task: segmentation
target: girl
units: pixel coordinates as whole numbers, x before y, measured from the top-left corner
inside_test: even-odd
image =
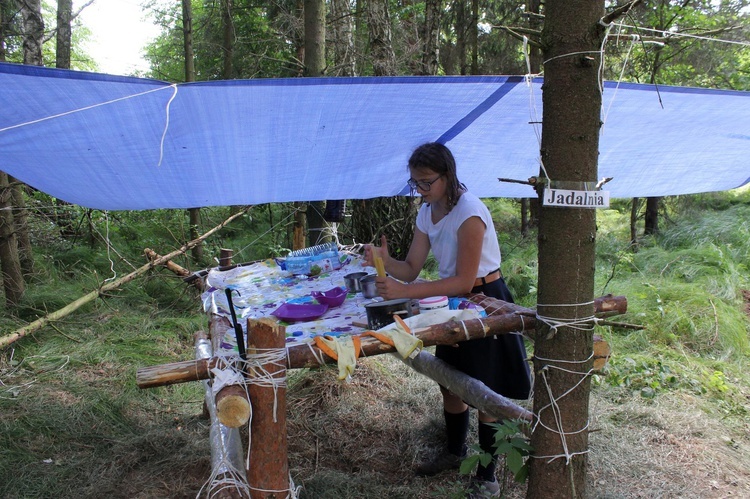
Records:
[[[457,176],[455,159],[447,147],[439,143],[426,143],[417,148],[410,157],[408,167],[410,175],[408,186],[422,196],[423,203],[417,215],[415,232],[406,259],[402,261],[389,257],[386,235],[381,236],[381,247],[365,246],[365,263],[373,267],[375,256],[382,257],[386,272],[393,277],[378,277],[377,282],[378,293],[386,300],[401,298],[422,298],[434,296],[461,296],[470,292],[480,293],[509,302],[514,301],[500,273],[501,256],[497,237],[489,210],[479,198],[468,192]],[[436,347],[436,356],[486,385],[503,396],[518,399],[527,399],[532,385],[522,337],[513,333],[464,342],[452,346],[440,345]],[[443,454],[418,466],[415,472],[422,476],[431,476],[447,469],[457,469],[467,453],[466,441],[469,425],[469,406],[458,397],[441,386],[448,447]],[[499,485],[495,477],[496,458],[486,466],[479,465],[471,483],[469,497],[493,497],[499,493]],[[489,424],[496,420],[480,411],[478,417],[478,440],[482,450],[494,456],[494,430]],[[413,282],[419,274],[431,250],[439,264],[439,280],[427,282]]]

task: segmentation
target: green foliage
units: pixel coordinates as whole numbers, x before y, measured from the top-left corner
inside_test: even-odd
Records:
[[[533,450],[523,430],[527,423],[520,420],[503,420],[503,423],[493,423],[489,426],[495,427],[495,456],[504,457],[505,465],[517,482],[524,483],[528,477],[527,457],[532,454]],[[491,461],[492,456],[482,450],[477,444],[471,447],[475,452],[461,463],[460,470],[461,474],[471,474],[478,464],[485,466]]]
[[[224,75],[222,15],[217,3],[209,1],[192,0],[193,49],[195,54],[196,81],[297,76],[301,69],[296,59],[296,49],[301,43],[301,21],[295,12],[296,4],[280,2],[267,7],[245,0],[234,0],[232,10],[232,24],[236,35],[233,40],[232,73],[228,78]],[[154,13],[155,22],[163,27],[162,33],[146,49],[146,59],[150,64],[149,77],[176,82],[185,81],[184,46],[181,3],[177,2],[165,2],[161,0],[152,0],[145,6]]]
[[[22,12],[13,1],[6,1],[0,7],[3,11],[0,18],[2,18],[5,50],[5,58],[8,62],[23,63],[24,59],[23,48],[23,23]],[[79,18],[75,17],[71,21],[71,69],[82,71],[94,71],[98,69],[96,63],[85,53],[85,45],[89,40],[91,33],[89,29],[82,25]],[[57,6],[56,2],[50,2],[42,1],[41,6],[44,28],[44,35],[42,47],[42,53],[43,65],[47,67],[56,67],[56,44]]]
[[[607,79],[619,80],[623,65],[628,59],[623,76],[627,81],[648,82],[671,85],[742,89],[747,90],[748,74],[744,71],[737,71],[738,64],[746,68],[748,49],[742,44],[747,38],[746,31],[749,1],[743,0],[716,2],[705,0],[688,2],[660,0],[640,2],[623,20],[625,24],[632,26],[649,41],[658,40],[661,44],[633,42],[630,37],[612,38],[606,46],[608,63],[604,73]],[[689,35],[683,37],[674,33]],[[730,44],[739,42],[740,46]]]

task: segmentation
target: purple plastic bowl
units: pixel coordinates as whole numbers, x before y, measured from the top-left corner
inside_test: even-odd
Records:
[[[311,296],[319,303],[328,305],[331,308],[340,306],[345,300],[348,292],[339,286],[323,292],[317,291],[311,292]]]

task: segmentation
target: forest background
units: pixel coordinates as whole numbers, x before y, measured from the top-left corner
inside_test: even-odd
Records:
[[[606,422],[634,430],[640,417],[649,423],[633,433],[686,455],[678,464],[695,473],[696,497],[724,496],[747,487],[747,477],[733,461],[725,466],[718,456],[747,457],[747,427],[738,421],[747,413],[747,381],[741,371],[747,358],[747,319],[742,315],[743,291],[747,286],[746,193],[728,195],[619,201],[610,215],[600,213],[599,264],[611,273],[597,276],[603,291],[618,283],[631,300],[631,321],[648,326],[642,333],[622,332],[621,359],[612,361],[604,385],[619,389],[605,394],[618,407]],[[86,474],[90,496],[131,483],[130,496],[193,495],[206,464],[198,455],[187,458],[183,493],[176,483],[157,468],[165,456],[155,451],[157,441],[167,450],[166,438],[191,423],[189,438],[201,445],[201,421],[189,415],[200,397],[193,388],[183,387],[115,400],[137,365],[160,363],[190,351],[189,334],[203,327],[193,296],[178,282],[154,271],[134,293],[103,299],[73,318],[54,323],[43,331],[60,333],[64,346],[40,336],[3,351],[1,367],[9,417],[1,469],[8,497],[69,496],[84,468],[99,471]],[[270,77],[430,74],[521,74],[538,71],[539,61],[523,55],[521,37],[539,28],[543,6],[513,2],[325,3],[323,64],[313,71],[305,56],[316,43],[305,34],[302,3],[225,2],[147,3],[164,32],[146,51],[152,69],[144,75],[170,81]],[[222,215],[219,209],[144,213],[105,213],[66,204],[8,180],[3,202],[12,207],[3,227],[19,227],[2,235],[4,242],[16,238],[19,267],[28,290],[6,292],[5,330],[11,330],[60,307],[134,265],[145,246],[166,253],[213,225]],[[609,79],[747,90],[750,59],[746,45],[727,43],[747,40],[747,2],[641,2],[625,19],[644,36],[609,40],[604,75]],[[96,66],[75,48],[86,28],[76,26],[75,13],[61,0],[54,19],[34,16],[34,2],[1,1],[3,60],[95,71]],[[249,260],[282,254],[300,243],[301,213],[324,219],[323,204],[254,207],[245,219],[179,262],[190,269],[209,267],[220,246],[239,248],[238,257]],[[506,254],[504,269],[519,300],[533,307],[535,287],[532,202],[495,201],[494,208]],[[297,468],[312,497],[319,497],[328,472],[350,486],[372,491],[370,497],[386,496],[405,483],[403,497],[444,496],[457,486],[449,481],[415,485],[404,478],[404,470],[392,470],[397,484],[376,477],[352,486],[351,474],[367,477],[362,467],[340,457],[351,449],[334,448],[338,463],[321,473],[318,458]],[[336,408],[317,418],[331,426],[342,407],[372,404],[373,385],[395,388],[391,377],[399,368],[377,362],[358,388],[327,384],[329,373],[311,373],[301,386],[313,386],[299,403],[323,399]],[[336,231],[341,243],[368,242],[376,236],[371,227],[386,227],[382,220],[409,219],[411,205],[392,200],[348,201]],[[132,435],[141,417],[153,421],[149,438],[137,444],[121,435],[123,459],[108,459],[104,449],[113,443],[110,422]],[[624,470],[599,470],[606,493],[619,498],[636,494],[630,480],[654,464],[621,474]],[[396,425],[397,434],[415,436],[405,455],[416,457],[434,419],[427,418],[421,436]],[[677,278],[674,291],[663,282],[620,283],[623,267],[641,277]],[[699,438],[703,457],[721,465],[705,476],[689,461],[699,452],[690,438]],[[693,421],[682,420],[687,436],[663,421],[678,414],[695,416]],[[391,406],[358,421],[369,432],[373,421],[394,411]],[[639,402],[656,400],[679,406],[646,411]],[[97,444],[88,444],[75,425],[84,419]],[[680,402],[696,407],[695,395],[710,402],[698,413],[686,412]],[[686,474],[675,473],[674,484],[650,485],[684,490]],[[653,247],[674,255],[644,262]],[[34,398],[66,411],[41,410],[29,402]],[[176,411],[176,431],[163,431],[172,411]],[[308,245],[328,231],[308,231]],[[669,230],[684,231],[675,244],[666,234]],[[707,226],[680,226],[680,222],[702,220]],[[40,489],[57,481],[68,489]],[[5,277],[9,256],[0,252]],[[145,468],[124,464],[135,457]],[[116,352],[118,344],[138,351]],[[429,403],[405,397],[400,403]],[[116,328],[111,319],[121,317],[124,323]],[[318,219],[311,227],[330,227]],[[66,39],[65,18],[72,22]],[[649,436],[651,422],[659,431]]]

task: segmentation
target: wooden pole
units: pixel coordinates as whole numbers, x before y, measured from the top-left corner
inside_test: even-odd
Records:
[[[515,313],[481,319],[474,319],[460,323],[453,321],[420,329],[413,332],[423,341],[424,347],[439,344],[451,344],[488,335],[501,334],[516,330],[520,331],[522,327],[534,328],[533,320],[522,318]],[[211,359],[192,360],[155,366],[140,367],[135,375],[138,388],[148,388],[204,379],[211,376],[210,370],[217,366],[221,359]],[[287,348],[287,367],[291,369],[296,368],[319,368],[321,359],[324,364],[335,363],[335,359],[330,358],[314,345],[299,344]],[[394,347],[371,337],[362,337],[361,348],[363,356],[373,356],[397,351]],[[228,321],[222,317],[224,328],[230,327]],[[215,325],[211,329],[213,338]]]
[[[466,321],[462,324],[453,321],[420,329],[413,332],[423,341],[424,347],[440,344],[452,344],[489,335],[505,334],[515,331],[526,333],[535,330],[536,322],[533,310],[482,295],[469,295],[471,300],[482,305],[493,314],[486,318]],[[149,388],[183,382],[200,380],[210,376],[210,370],[216,366],[216,359],[205,359],[201,361],[188,361],[141,368],[136,372],[136,383],[141,388]],[[291,369],[296,368],[314,368],[319,366],[321,359],[325,364],[337,362],[314,346],[304,344],[287,347],[287,367]],[[627,301],[625,297],[608,295],[595,301],[597,314],[625,313],[627,309]],[[394,347],[369,337],[362,337],[361,353],[365,356],[372,356],[396,351]],[[595,343],[595,368],[600,368],[609,355],[609,349],[605,341]],[[225,331],[230,325],[227,318],[216,316],[212,320],[212,331],[221,324]],[[498,315],[502,310],[507,312]]]
[[[162,264],[168,269],[179,276],[184,277],[191,275],[192,272],[185,268],[175,263],[170,260],[167,261]],[[149,248],[145,248],[144,253],[150,261],[155,261],[160,259],[162,255],[159,255],[153,250]]]
[[[416,371],[435,381],[480,411],[497,418],[522,419],[531,423],[533,416],[531,412],[521,407],[505,397],[493,391],[483,383],[456,369],[423,349],[414,359],[401,359]]]
[[[209,441],[211,452],[212,481],[209,485],[208,497],[219,499],[239,499],[248,498],[246,473],[242,457],[242,444],[239,429],[224,426],[219,420],[216,408],[211,381],[205,379],[203,383],[204,389],[204,408],[205,416],[210,420]],[[212,349],[210,341],[202,331],[195,334],[195,353],[197,358],[209,358],[212,354]]]
[[[285,346],[285,328],[269,318],[248,320],[248,389],[252,405],[253,413],[250,430],[251,434],[250,459],[247,474],[251,492],[251,499],[273,499],[288,496],[290,488],[287,449],[286,404],[286,368],[283,362],[283,354]],[[252,361],[253,357],[267,355],[270,360],[262,365],[254,365]],[[275,352],[281,352],[279,361],[272,360]]]
[[[0,339],[0,349],[31,333],[40,329],[49,323],[68,315],[92,300],[133,280],[140,275],[153,268],[164,263],[177,256],[184,253],[218,231],[233,220],[248,211],[251,207],[247,207],[242,211],[230,217],[220,224],[199,237],[187,243],[178,249],[146,264],[127,275],[114,281],[102,284],[100,288],[89,293],[60,309],[45,316],[5,336]]]
[[[221,271],[222,270],[232,266],[233,250],[224,248],[220,249],[219,263],[219,267]]]
[[[223,425],[229,428],[239,428],[248,422],[252,412],[246,389],[244,384],[227,385],[219,390],[215,398],[217,417]],[[232,326],[226,317],[212,314],[209,321],[209,331],[213,352],[220,352],[223,333]],[[217,366],[221,369],[226,366],[226,360],[213,357],[215,366],[208,369],[210,377],[210,370]]]

